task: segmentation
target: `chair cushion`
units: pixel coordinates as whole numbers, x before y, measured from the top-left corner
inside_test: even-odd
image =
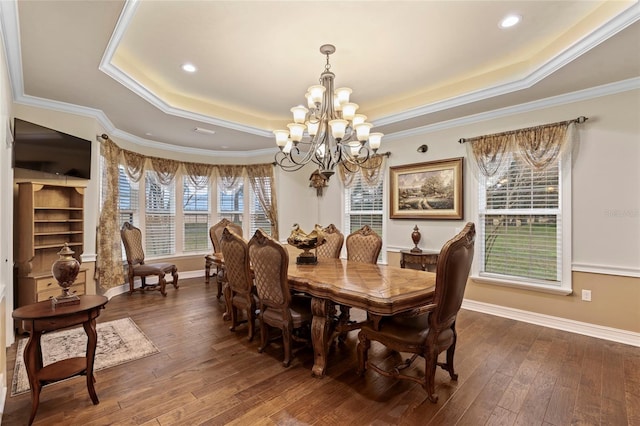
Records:
[[[429,313],[413,317],[408,317],[399,315],[388,318],[383,318],[380,324],[379,330],[374,330],[370,325],[364,325],[361,330],[367,335],[370,340],[380,340],[401,346],[408,346],[419,347],[425,344],[429,331]],[[449,327],[438,334],[438,346],[448,345],[453,340],[453,332]]]
[[[165,273],[171,273],[174,269],[176,265],[169,263],[153,263],[155,264],[150,264],[136,265],[133,270],[134,270],[134,275],[140,276],[155,275],[159,275]]]
[[[312,316],[311,311],[311,298],[305,298],[293,297],[290,304],[290,310],[294,328],[300,327],[303,323],[311,321]],[[264,320],[269,324],[279,324],[283,322],[283,315],[281,310],[273,307],[267,307],[264,312]]]

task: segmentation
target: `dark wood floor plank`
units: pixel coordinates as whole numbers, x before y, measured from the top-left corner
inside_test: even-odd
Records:
[[[461,310],[457,323],[458,341],[454,363],[460,380],[452,382],[447,373],[439,369],[436,376],[437,405],[429,402],[422,387],[414,383],[396,380],[368,371],[361,377],[357,376],[357,331],[349,333],[344,344],[331,346],[326,377],[322,379],[311,378],[312,352],[303,348],[297,352],[289,368],[282,367],[282,345],[273,344],[262,355],[257,352],[259,337],[248,343],[246,325],[229,332],[229,323],[222,320],[225,305],[216,298],[215,286],[205,286],[202,278],[182,280],[180,290],[169,289],[167,297],[154,293],[115,296],[110,300],[98,322],[130,317],[160,350],[158,354],[96,372],[96,389],[101,403],[94,406],[88,395],[84,378],[75,378],[45,387],[34,425],[146,425],[150,426],[199,425],[412,425],[537,424],[563,426],[572,422],[609,425],[640,425],[640,349],[471,311]],[[6,399],[2,425],[25,425],[31,408],[29,393]],[[380,345],[373,345],[369,356],[387,367],[399,358]],[[16,344],[7,350],[7,380],[12,380]],[[425,370],[421,360],[410,371],[419,375]],[[586,391],[598,387],[597,396]]]

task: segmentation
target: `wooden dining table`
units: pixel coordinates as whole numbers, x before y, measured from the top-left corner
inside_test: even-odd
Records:
[[[318,264],[308,265],[296,264],[295,256],[290,256],[288,275],[290,290],[306,293],[312,297],[312,316],[311,335],[314,354],[314,364],[311,373],[316,377],[323,377],[326,371],[329,348],[340,329],[340,322],[336,320],[336,304],[366,310],[369,320],[375,321],[379,318],[413,310],[430,303],[435,291],[435,273],[378,264],[369,264],[341,259],[318,258]],[[220,266],[224,266],[223,256],[218,255],[217,260]]]

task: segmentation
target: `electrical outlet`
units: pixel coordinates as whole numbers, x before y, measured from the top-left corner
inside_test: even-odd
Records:
[[[591,290],[587,290],[583,289],[582,292],[582,300],[584,301],[588,301],[590,302],[592,300],[591,295]]]

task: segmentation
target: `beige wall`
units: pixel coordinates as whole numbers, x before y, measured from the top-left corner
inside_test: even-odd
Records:
[[[552,122],[584,115],[590,118],[579,132],[580,142],[573,158],[572,228],[573,232],[573,294],[568,296],[554,295],[470,281],[466,296],[470,300],[640,333],[640,238],[640,153],[640,123],[637,118],[640,107],[640,90],[635,89],[551,106],[517,114],[506,114],[462,126],[439,126],[437,130],[422,129],[408,136],[396,135],[385,140],[382,150],[392,152],[387,165],[392,166],[466,156],[464,145],[457,143],[457,139]],[[335,176],[322,197],[317,197],[314,190],[308,187],[309,170],[303,169],[295,174],[276,171],[277,197],[279,208],[280,240],[285,240],[293,223],[298,222],[305,229],[317,224],[334,223],[340,227],[343,208],[341,185]],[[399,249],[412,247],[410,236],[413,226],[418,225],[422,234],[421,249],[438,249],[462,228],[465,222],[476,220],[475,184],[469,160],[464,160],[464,219],[451,221],[421,220],[388,220],[384,237],[389,265],[399,265]],[[98,125],[69,114],[55,113],[31,107],[16,106],[16,115],[70,133],[88,138],[101,132]],[[203,271],[204,263],[202,256],[172,258],[182,272]],[[203,158],[151,150],[146,147],[138,151],[151,155],[178,158],[184,161],[209,161]],[[87,214],[96,224],[99,211],[97,196],[86,202]],[[271,156],[262,155],[248,160],[209,159],[211,163],[229,162],[245,163],[270,161]],[[579,296],[582,288],[592,290],[592,302],[583,302]],[[430,147],[426,154],[416,154],[416,148],[426,142]],[[124,149],[135,149],[135,144],[116,140]],[[88,221],[86,235],[94,235],[95,228]],[[94,240],[85,242],[86,251],[96,246]],[[98,184],[94,176],[89,185],[97,192]]]

